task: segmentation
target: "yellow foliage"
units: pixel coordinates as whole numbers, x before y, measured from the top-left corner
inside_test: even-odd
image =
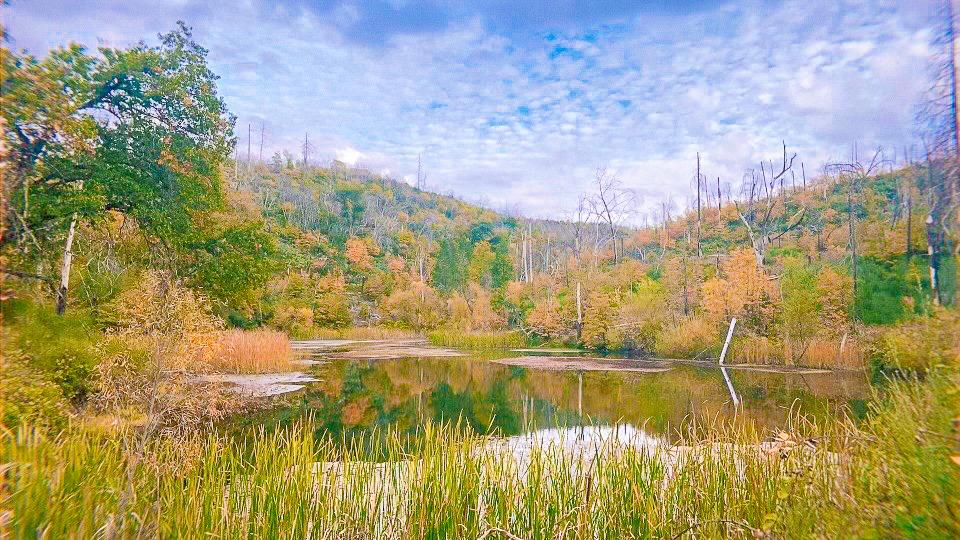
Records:
[[[203,370],[217,351],[219,331],[223,325],[210,311],[208,301],[201,295],[177,283],[167,274],[152,269],[143,273],[136,286],[124,290],[101,310],[100,317],[113,333],[136,339],[141,338],[150,342],[150,349],[158,355],[166,369]]]
[[[449,312],[448,325],[452,328],[467,331],[472,329],[472,313],[466,299],[460,293],[454,293],[447,302],[448,312]]]
[[[820,271],[817,281],[817,289],[821,307],[818,317],[821,326],[829,335],[840,336],[846,332],[850,325],[850,305],[852,298],[852,292],[853,282],[851,277],[836,271],[832,268],[827,267]]]
[[[421,283],[417,283],[408,289],[394,291],[382,304],[382,313],[386,321],[390,324],[397,327],[419,330],[436,328],[443,321],[444,305],[441,299],[433,289]]]
[[[604,291],[593,291],[588,296],[583,315],[583,325],[581,331],[581,340],[586,347],[597,348],[610,348],[613,335],[607,334],[615,334],[615,328],[611,328],[613,324],[612,318],[617,306],[617,302],[614,294]]]
[[[757,264],[754,252],[747,247],[732,252],[722,265],[722,277],[712,278],[702,285],[702,305],[704,313],[715,322],[726,320],[734,316],[738,317],[744,326],[754,329],[762,329],[772,320],[776,307],[772,301],[775,297],[773,288],[767,273]]]

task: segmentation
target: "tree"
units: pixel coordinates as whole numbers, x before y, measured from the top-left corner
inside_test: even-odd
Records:
[[[598,223],[602,223],[606,229],[606,238],[603,243],[612,242],[614,263],[618,260],[623,251],[622,245],[618,245],[618,241],[622,241],[620,229],[634,210],[637,202],[634,192],[624,187],[615,175],[609,174],[605,168],[598,167],[595,176],[596,193],[589,200],[592,213],[597,217]]]
[[[466,281],[468,256],[463,248],[462,243],[458,238],[445,238],[440,241],[440,245],[433,270],[432,280],[437,289],[444,292],[449,292],[462,289]]]
[[[159,252],[171,253],[190,246],[196,235],[195,213],[225,207],[219,169],[233,145],[233,119],[216,91],[216,77],[206,65],[206,50],[193,41],[190,29],[181,22],[175,31],[160,36],[159,46],[139,44],[129,49],[100,48],[98,57],[75,45],[55,50],[42,60],[2,49],[3,74],[1,107],[5,124],[4,137],[12,162],[12,172],[4,188],[2,212],[9,227],[3,230],[0,243],[17,245],[24,255],[33,247],[37,259],[48,255],[49,247],[38,238],[56,238],[63,230],[76,230],[78,220],[98,220],[110,209],[136,218],[141,230],[155,240]],[[58,307],[65,310],[73,234],[68,234],[64,249]]]
[[[475,243],[470,259],[468,270],[468,275],[469,281],[481,284],[487,287],[491,287],[492,283],[492,274],[493,264],[496,256],[491,247],[489,242],[485,241],[486,240]]]
[[[776,193],[776,185],[782,182],[786,174],[791,171],[796,157],[795,153],[788,157],[786,146],[784,142],[782,162],[779,172],[775,173],[773,163],[769,163],[770,175],[768,179],[765,163],[761,162],[759,176],[756,170],[748,171],[743,188],[746,201],[746,209],[741,209],[739,202],[734,201],[740,218],[746,228],[754,253],[757,265],[763,266],[768,246],[802,224],[807,207],[791,208],[787,200],[786,192],[781,188],[782,201],[778,204]],[[794,210],[793,216],[787,215]]]

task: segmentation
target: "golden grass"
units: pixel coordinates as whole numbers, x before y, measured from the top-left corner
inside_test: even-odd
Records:
[[[721,331],[712,323],[705,319],[697,317],[691,317],[680,321],[675,324],[667,325],[660,334],[656,336],[654,350],[659,356],[669,358],[693,358],[717,354],[720,348]]]
[[[844,344],[841,339],[814,338],[808,344],[799,363],[806,366],[815,367],[850,369],[859,369],[863,367],[865,358],[863,350],[858,341],[854,337],[849,337]],[[841,351],[841,342],[844,346]]]
[[[841,350],[841,338],[815,337],[802,342],[781,341],[764,336],[743,335],[734,337],[729,355],[729,362],[734,363],[768,365],[792,365],[816,368],[843,369],[861,369],[864,364],[864,354],[858,342],[851,336],[846,339]]]
[[[263,329],[246,331],[234,329],[221,332],[219,336],[218,353],[210,356],[209,367],[216,371],[236,373],[259,373],[283,371],[289,371],[292,367],[293,352],[287,334],[280,331]]]
[[[765,336],[747,335],[735,336],[731,344],[728,361],[732,363],[784,365],[784,347]]]

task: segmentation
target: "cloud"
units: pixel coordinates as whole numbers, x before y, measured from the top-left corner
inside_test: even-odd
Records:
[[[296,152],[308,133],[313,156],[341,159],[409,179],[415,176],[419,154],[432,189],[485,201],[497,208],[515,204],[528,214],[559,218],[572,208],[598,165],[607,165],[642,196],[647,211],[666,197],[685,202],[698,151],[708,175],[737,185],[745,169],[778,155],[784,140],[811,172],[827,161],[845,157],[851,144],[900,148],[913,142],[913,109],[926,85],[923,67],[930,52],[929,4],[812,0],[677,3],[667,2],[524,3],[383,0],[372,2],[246,1],[226,10],[199,1],[139,5],[123,2],[59,2],[39,0],[3,9],[16,44],[41,52],[68,39],[122,46],[170,29],[179,17],[194,25],[196,38],[209,49],[212,68],[223,76],[218,87],[241,125],[265,126],[265,155],[284,148]],[[247,129],[237,128],[243,145]]]

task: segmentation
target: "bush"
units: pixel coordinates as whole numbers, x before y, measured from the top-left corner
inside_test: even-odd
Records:
[[[20,354],[5,349],[3,365],[0,369],[0,424],[12,430],[21,426],[27,426],[53,430],[59,430],[65,427],[68,419],[69,405],[60,386],[47,378],[47,374],[39,370],[30,368]]]
[[[194,370],[203,368],[217,351],[218,332],[224,324],[212,314],[209,303],[205,297],[180,284],[161,272],[151,270],[143,273],[136,286],[126,289],[100,310],[100,320],[112,334],[121,336],[125,339],[152,341],[151,347],[159,351],[165,368]]]
[[[920,317],[886,330],[882,332],[870,350],[871,358],[875,366],[884,369],[892,368],[916,371],[923,371],[939,364],[954,366],[960,365],[960,315],[954,310],[939,308],[930,316]]]
[[[64,397],[71,400],[81,400],[92,390],[95,383],[95,369],[101,357],[97,345],[102,336],[87,313],[81,312],[69,312],[61,316],[56,314],[51,306],[40,305],[23,299],[7,301],[12,305],[5,309],[7,332],[3,337],[3,351],[16,349],[23,352],[23,362],[26,367],[43,374],[43,378],[59,386]]]
[[[859,271],[854,310],[856,318],[868,325],[883,325],[895,323],[910,315],[913,311],[910,306],[921,306],[925,304],[921,288],[930,286],[923,274],[916,266],[909,265],[903,260],[888,261],[867,257],[859,259]],[[913,298],[906,302],[904,298]]]
[[[445,309],[444,303],[432,288],[422,284],[405,290],[396,291],[384,300],[382,307],[384,317],[390,325],[400,328],[419,330],[433,329],[439,326],[443,320]]]

